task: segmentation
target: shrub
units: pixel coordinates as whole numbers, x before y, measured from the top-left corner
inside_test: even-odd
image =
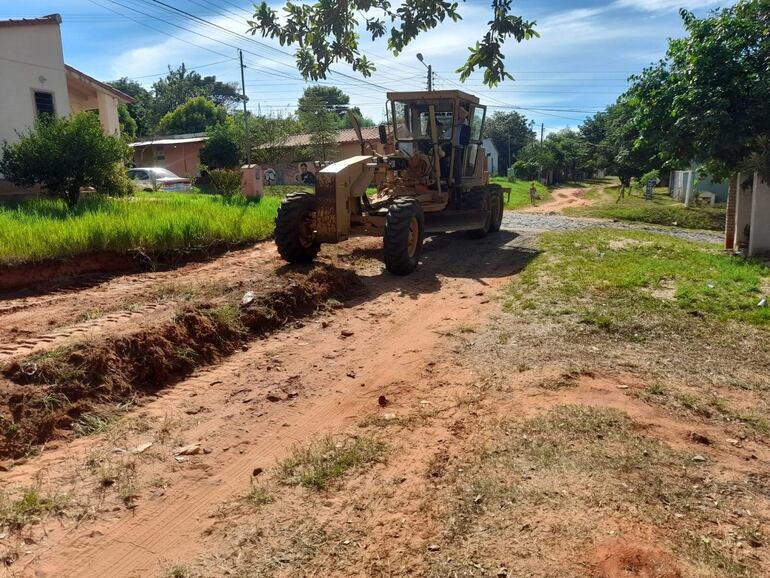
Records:
[[[66,118],[41,117],[32,129],[20,136],[20,141],[10,144],[4,141],[0,158],[0,172],[9,180],[18,186],[28,187],[39,184],[56,196],[64,199],[71,209],[78,203],[81,187],[93,187],[100,193],[126,194],[127,176],[117,174],[123,171],[123,163],[130,156],[131,150],[120,138],[105,135],[97,116],[90,112],[82,112]]]
[[[209,173],[212,185],[217,193],[221,194],[224,198],[231,198],[241,193],[241,174],[240,170],[213,169]]]
[[[210,169],[230,169],[236,167],[240,164],[239,144],[231,123],[211,127],[208,131],[208,139],[200,151],[200,161]]]
[[[531,161],[517,160],[513,165],[513,170],[514,168],[516,178],[526,180],[530,180],[535,179],[538,175],[539,170],[538,166],[535,162]]]

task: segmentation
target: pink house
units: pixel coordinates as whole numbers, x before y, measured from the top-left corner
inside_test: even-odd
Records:
[[[141,142],[135,142],[130,145],[134,150],[134,163],[136,167],[156,167],[165,168],[182,177],[194,177],[200,175],[200,150],[207,137],[206,133],[194,133],[190,134],[159,137],[155,139]]]

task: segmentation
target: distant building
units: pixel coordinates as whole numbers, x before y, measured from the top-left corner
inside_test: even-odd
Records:
[[[716,182],[707,177],[700,177],[695,169],[680,171],[673,171],[670,173],[669,188],[669,192],[673,198],[688,205],[692,204],[698,196],[705,196],[711,204],[723,204],[727,202],[728,192],[728,181]]]
[[[179,135],[159,137],[149,140],[129,144],[134,150],[134,166],[139,167],[156,167],[165,168],[182,177],[194,177],[200,175],[200,151],[204,143],[208,138],[205,132]]]
[[[482,145],[485,151],[487,159],[487,170],[491,176],[497,176],[499,173],[499,152],[492,139],[488,138],[482,140]]]
[[[302,184],[302,176],[303,171],[315,172],[314,162],[322,159],[308,157],[306,151],[311,144],[312,134],[300,134],[290,136],[278,147],[281,151],[276,162],[272,163],[261,163],[268,184]],[[354,129],[342,129],[337,132],[337,137],[332,150],[327,157],[327,162],[333,162],[361,154],[361,146],[356,133]],[[368,143],[367,152],[371,149],[381,154],[385,154],[387,145],[380,144],[378,127],[361,127],[363,142]]]
[[[97,114],[106,133],[119,134],[118,104],[134,102],[131,97],[64,63],[60,29],[61,17],[58,13],[39,18],[12,20],[0,20],[0,141],[12,142],[18,138],[18,134],[32,127],[40,114],[49,114],[61,117],[82,111],[92,111]],[[0,193],[17,191],[10,183],[0,180]]]

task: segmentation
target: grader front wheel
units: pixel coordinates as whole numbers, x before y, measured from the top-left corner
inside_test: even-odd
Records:
[[[385,264],[388,271],[395,275],[407,275],[411,273],[417,268],[422,249],[424,234],[424,215],[421,206],[417,200],[412,198],[401,198],[394,201],[389,209],[386,221],[383,247]]]
[[[291,263],[308,263],[314,260],[320,249],[316,231],[316,218],[318,205],[317,198],[313,194],[305,192],[295,192],[287,195],[283,200],[279,208],[275,221],[275,240],[280,255],[287,261]]]

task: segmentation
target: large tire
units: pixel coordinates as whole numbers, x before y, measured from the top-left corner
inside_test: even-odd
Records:
[[[383,248],[385,265],[388,271],[395,275],[407,275],[411,273],[417,268],[422,250],[424,235],[424,216],[422,208],[418,201],[413,198],[404,197],[396,199],[390,207],[386,219]]]
[[[501,227],[504,213],[504,195],[502,189],[499,187],[491,187],[492,195],[491,199],[492,203],[492,219],[490,227],[490,232],[494,233],[499,231]]]
[[[480,188],[469,191],[466,200],[465,205],[467,209],[478,210],[488,210],[488,215],[484,225],[478,229],[469,230],[468,234],[471,238],[478,239],[486,237],[491,230],[493,222],[493,213],[491,209],[492,205],[492,196],[488,188]]]
[[[283,200],[279,208],[275,221],[275,240],[280,256],[290,263],[309,263],[314,260],[320,249],[316,229],[316,218],[318,206],[317,198],[313,194],[306,192],[295,192],[287,195]]]

